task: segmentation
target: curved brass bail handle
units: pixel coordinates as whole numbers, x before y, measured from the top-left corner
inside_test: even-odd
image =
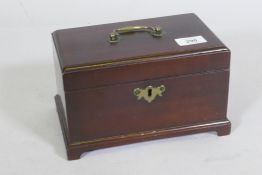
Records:
[[[143,26],[127,26],[122,28],[116,29],[111,33],[109,35],[109,42],[111,43],[115,43],[119,42],[120,36],[120,34],[130,33],[137,32],[146,32],[150,33],[153,37],[161,37],[163,34],[161,27],[157,27]]]

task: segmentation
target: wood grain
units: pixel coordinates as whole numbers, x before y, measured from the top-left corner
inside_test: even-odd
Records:
[[[217,131],[219,136],[230,134],[231,125],[227,117],[227,108],[230,65],[230,51],[206,26],[200,19],[193,14],[181,15],[111,24],[71,29],[60,30],[53,33],[55,64],[58,94],[55,99],[69,160],[78,159],[83,152],[113,146],[175,136],[211,131]],[[163,38],[157,39],[142,33],[125,35],[119,44],[111,45],[106,40],[107,33],[118,27],[133,24],[139,25],[144,24],[148,25],[159,24],[167,32]],[[166,89],[162,97],[158,97],[151,103],[137,99],[132,90],[137,88],[156,87],[164,84]],[[183,47],[176,45],[174,38],[186,37],[202,35],[208,42],[200,44]]]

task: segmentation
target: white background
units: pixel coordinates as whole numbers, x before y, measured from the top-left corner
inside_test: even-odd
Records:
[[[94,175],[107,174],[133,175],[137,174],[150,175],[158,174],[169,175],[179,174],[196,175],[210,174],[215,175],[248,175],[246,174],[261,175],[262,171],[262,9],[262,4],[260,0],[243,1],[239,0],[221,0],[217,1],[205,0],[163,0],[159,1],[147,0],[103,0],[41,0],[0,0],[0,175],[7,175],[12,174],[65,175],[87,174]],[[56,111],[53,97],[56,93],[56,89],[51,40],[50,33],[57,29],[131,20],[164,16],[195,12],[219,37],[232,50],[231,75],[228,117],[233,122],[232,135],[224,137],[218,137],[213,133],[207,133],[148,142],[100,150],[87,153],[82,159],[74,161],[67,161],[62,135]]]

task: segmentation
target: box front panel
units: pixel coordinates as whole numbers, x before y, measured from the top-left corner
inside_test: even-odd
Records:
[[[70,142],[73,143],[83,141],[122,135],[147,131],[152,131],[166,128],[190,125],[212,121],[217,121],[225,119],[226,115],[227,107],[228,89],[229,71],[225,70],[217,71],[167,78],[155,80],[144,81],[126,84],[121,84],[97,88],[93,88],[82,90],[66,92],[67,108],[69,124],[69,128]],[[149,103],[143,96],[139,101],[137,94],[134,94],[134,89],[140,88],[141,91],[147,87],[153,88],[156,87],[164,87],[165,87],[161,97],[158,93],[154,100]],[[145,96],[155,95],[154,92],[147,89]]]

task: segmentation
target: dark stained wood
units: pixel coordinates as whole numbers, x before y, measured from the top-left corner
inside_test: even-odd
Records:
[[[231,125],[227,117],[227,110],[230,58],[230,51],[195,15],[191,14],[181,15],[127,22],[79,28],[60,30],[53,33],[54,45],[54,54],[58,94],[55,99],[69,160],[78,159],[83,152],[113,146],[149,140],[210,131],[216,131],[219,136],[230,134]],[[108,33],[113,29],[127,25],[161,25],[167,32],[163,39],[156,39],[145,33],[140,33],[123,36],[122,40],[117,45],[111,45],[106,41]],[[151,104],[143,100],[138,101],[132,92],[136,88],[144,88],[150,85],[155,86],[165,85],[166,89],[162,97],[157,97]],[[203,35],[208,41],[207,43],[182,47],[176,45],[174,38],[196,36]],[[85,65],[91,66],[79,69],[66,69]],[[92,66],[100,63],[111,63],[93,67]]]
[[[230,134],[231,128],[231,124],[229,120],[225,118],[223,120],[204,123],[197,123],[187,126],[176,127],[170,128],[164,128],[161,130],[154,131],[146,133],[139,133],[136,135],[124,135],[117,137],[109,138],[104,140],[100,140],[90,143],[85,143],[85,142],[75,145],[69,143],[68,138],[66,126],[64,113],[62,109],[62,105],[61,100],[59,95],[56,95],[55,98],[57,109],[62,130],[67,153],[68,160],[74,160],[79,159],[84,152],[95,150],[97,149],[134,143],[151,140],[171,137],[180,136],[191,134],[196,134],[196,133],[216,131],[218,136],[224,136]]]
[[[67,112],[70,122],[69,126],[70,134],[70,142],[74,143],[92,139],[108,137],[112,136],[145,131],[150,131],[155,129],[166,128],[177,126],[189,125],[193,123],[197,123],[220,120],[226,116],[228,81],[228,71],[213,72],[176,77],[162,79],[109,86],[70,92],[66,93],[67,104],[68,108]],[[138,88],[144,88],[149,85],[155,86],[166,85],[166,90],[163,97],[157,97],[155,101],[150,104],[144,100],[138,101],[133,94],[133,89]]]
[[[63,77],[65,86],[65,91],[78,90],[88,88],[92,88],[96,87],[122,83],[127,83],[139,81],[143,81],[161,78],[181,75],[185,75],[216,70],[225,69],[229,69],[230,59],[230,52],[227,50],[223,51],[214,51],[210,53],[206,54],[201,54],[192,58],[192,55],[181,56],[179,60],[175,56],[171,57],[167,60],[161,57],[157,61],[153,61],[145,63],[137,62],[139,63],[111,67],[107,68],[87,70],[82,70],[69,72],[65,72]]]
[[[217,49],[225,48],[224,44],[220,41],[208,27],[194,14],[186,14],[182,15],[178,15],[156,18],[132,21],[109,24],[100,25],[77,28],[58,30],[53,33],[54,42],[57,48],[61,67],[63,70],[68,67],[80,66],[85,65],[124,60],[129,60],[137,58],[175,55],[196,52],[194,53]],[[154,38],[146,33],[135,33],[127,35],[123,35],[119,44],[111,44],[107,41],[109,33],[118,28],[133,25],[161,26],[165,32],[164,36],[160,38]],[[179,47],[173,39],[194,36],[198,36],[201,35],[208,41],[208,44],[201,44],[184,47]]]

